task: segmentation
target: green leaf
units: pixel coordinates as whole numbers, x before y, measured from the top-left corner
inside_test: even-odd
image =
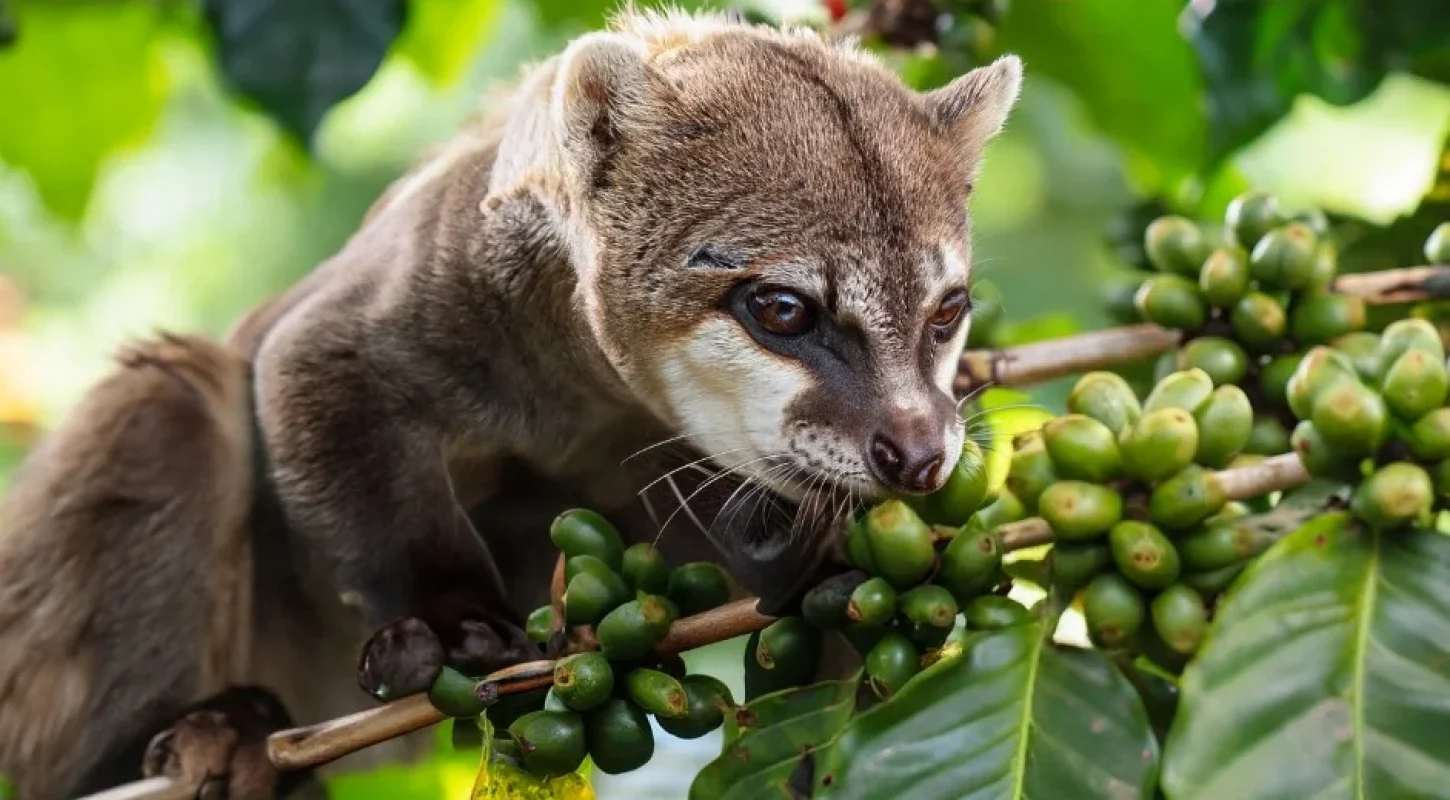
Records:
[[[703,768],[691,785],[689,800],[714,800],[724,798],[754,799],[773,796],[790,797],[784,791],[796,769],[810,769],[810,763],[804,760],[817,748],[833,739],[853,713],[860,680],[858,676],[848,680],[833,681],[767,695],[735,711],[735,724],[742,732],[725,747],[720,757]]]
[[[166,80],[153,45],[162,20],[159,4],[150,2],[64,3],[30,1],[12,4],[23,33],[12,47],[0,49],[0,109],[5,109],[6,123],[0,125],[0,160],[29,173],[48,208],[67,219],[77,219],[84,213],[98,169],[114,151],[143,141],[153,128],[165,98]]]
[[[1134,2],[1062,2],[1058,0],[1014,0],[1000,30],[1000,49],[1023,57],[1029,82],[1042,75],[1071,89],[1080,97],[1096,125],[1123,145],[1137,159],[1135,164],[1147,189],[1160,189],[1197,169],[1204,150],[1204,119],[1200,108],[1201,80],[1191,47],[1176,32],[1181,0],[1138,0]]]
[[[1290,798],[1377,798],[1443,797],[1450,782],[1450,676],[1450,539],[1434,531],[1371,535],[1342,511],[1317,518],[1287,538],[1250,567],[1217,615],[1203,650],[1182,676],[1182,706],[1165,746],[1164,787],[1170,800]]]
[[[498,0],[412,0],[407,23],[396,44],[396,52],[413,63],[419,70],[438,86],[448,86],[457,80],[474,56],[480,42],[496,20],[501,4]]]
[[[1144,710],[1132,687],[1101,653],[1046,642],[1042,622],[987,633],[971,639],[961,657],[913,680],[894,699],[859,716],[821,756],[815,770],[818,798],[910,798],[914,800],[1018,800],[1022,798],[1083,800],[1153,798],[1159,750]]]
[[[1289,111],[1299,94],[1312,94],[1336,105],[1362,100],[1393,68],[1441,81],[1450,81],[1450,26],[1444,25],[1444,5],[1414,0],[1285,0],[1266,4],[1257,0],[1219,0],[1206,4],[1190,4],[1185,13],[1189,36],[1207,80],[1211,147],[1216,159],[1251,141]]]
[[[367,85],[405,24],[406,8],[405,0],[205,0],[206,17],[217,37],[221,67],[232,87],[254,100],[288,131],[307,143],[329,109]]]

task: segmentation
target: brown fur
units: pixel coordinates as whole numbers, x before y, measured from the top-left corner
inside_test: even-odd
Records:
[[[0,734],[0,770],[17,780],[22,798],[41,800],[62,797],[76,788],[76,781],[113,754],[117,745],[142,736],[196,698],[244,677],[251,596],[245,521],[251,494],[251,460],[243,361],[223,348],[200,339],[166,336],[122,351],[118,368],[80,403],[67,426],[40,444],[0,513]]]
[[[825,531],[854,497],[882,491],[863,463],[874,431],[952,451],[962,432],[947,390],[965,323],[946,341],[926,343],[922,326],[945,292],[965,284],[971,244],[964,203],[984,144],[999,128],[1017,92],[1018,63],[1007,59],[927,96],[908,91],[881,65],[850,47],[708,17],[630,15],[529,71],[496,110],[428,157],[378,199],[349,243],[291,290],[245,317],[227,340],[256,373],[252,397],[262,452],[247,454],[244,366],[215,346],[179,339],[148,347],[97,389],[29,463],[0,536],[0,769],[17,769],[27,800],[51,800],[133,732],[147,732],[224,680],[270,687],[301,724],[351,712],[369,703],[349,680],[371,633],[404,617],[423,618],[453,657],[485,668],[529,655],[521,640],[522,612],[543,602],[553,555],[542,537],[554,515],[581,504],[610,514],[631,541],[658,540],[672,562],[724,556],[745,589],[786,604],[821,567]],[[733,293],[752,282],[785,282],[820,302],[837,336],[810,346],[769,343],[747,330]],[[424,735],[351,758],[353,767],[427,746]],[[250,574],[235,542],[249,536]],[[226,744],[222,729],[191,738]],[[254,457],[266,480],[250,485]]]

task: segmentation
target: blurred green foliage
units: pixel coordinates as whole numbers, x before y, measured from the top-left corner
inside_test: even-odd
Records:
[[[375,196],[419,154],[475,111],[487,88],[604,20],[612,0],[0,0],[0,275],[27,297],[20,327],[0,334],[26,350],[23,369],[0,370],[0,408],[7,392],[39,407],[38,429],[53,425],[106,367],[108,355],[122,339],[162,327],[222,334],[244,311],[299,278],[343,243]],[[1251,183],[1273,189],[1291,204],[1316,204],[1361,226],[1368,264],[1407,241],[1450,201],[1437,183],[1450,124],[1450,37],[1443,3],[1426,0],[1220,0],[1188,6],[1181,0],[1015,0],[993,29],[945,28],[940,49],[886,53],[918,87],[936,86],[997,51],[1023,54],[1028,77],[1020,106],[987,157],[974,204],[976,274],[996,282],[1005,297],[1007,344],[1064,335],[1108,323],[1100,298],[1109,279],[1126,265],[1104,233],[1110,222],[1146,199],[1183,213],[1218,216],[1231,197]],[[473,775],[472,757],[441,749],[437,762],[336,779],[338,798],[462,797]],[[635,779],[602,781],[601,796],[679,797],[672,773],[690,774],[714,754],[706,747],[671,766],[669,751]],[[730,2],[730,8],[821,24],[827,12],[817,0]],[[24,433],[0,423],[0,486],[23,452]],[[700,653],[728,681],[738,681],[739,641]],[[1035,389],[1034,401],[1060,408],[1065,383]],[[949,13],[963,0],[940,0]]]

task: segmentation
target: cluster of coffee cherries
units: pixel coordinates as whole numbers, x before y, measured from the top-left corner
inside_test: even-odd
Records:
[[[1284,387],[1300,356],[1311,347],[1326,344],[1365,328],[1368,313],[1363,298],[1332,291],[1338,268],[1337,252],[1324,214],[1315,208],[1291,215],[1283,213],[1274,195],[1254,190],[1232,201],[1222,225],[1208,225],[1177,215],[1160,216],[1148,225],[1144,234],[1144,253],[1158,272],[1141,283],[1133,299],[1142,319],[1185,333],[1185,344],[1160,361],[1159,376],[1168,370],[1197,367],[1208,373],[1216,383],[1244,385],[1253,395],[1259,416],[1249,451],[1268,455],[1287,452],[1289,445]]]
[[[1436,327],[1422,319],[1403,319],[1390,324],[1381,334],[1359,333],[1338,342],[1335,347],[1315,347],[1300,360],[1287,386],[1287,402],[1300,421],[1293,431],[1292,447],[1312,475],[1358,484],[1351,505],[1352,512],[1374,528],[1383,530],[1431,524],[1431,514],[1450,497],[1450,407],[1445,407],[1450,384],[1444,345]]]
[[[551,526],[551,538],[564,557],[566,587],[562,599],[563,619],[558,619],[552,605],[539,608],[527,617],[528,637],[541,644],[564,636],[592,643],[554,663],[551,686],[486,702],[478,681],[445,667],[429,695],[435,706],[453,718],[486,717],[497,734],[490,751],[519,765],[528,773],[544,779],[578,771],[587,755],[597,770],[611,775],[637,770],[652,758],[655,746],[651,717],[669,734],[691,740],[719,728],[735,702],[727,685],[707,674],[688,673],[680,657],[656,652],[676,618],[715,609],[729,600],[734,590],[726,573],[715,563],[695,562],[672,568],[648,542],[625,547],[617,529],[599,513],[575,508],[560,515]]]
[[[1207,372],[1195,367],[1165,375],[1142,401],[1122,377],[1111,372],[1091,372],[1081,377],[1070,391],[1067,414],[1049,421],[1041,430],[1015,439],[1007,490],[1051,526],[1054,544],[1047,560],[1051,583],[1079,598],[1090,639],[1100,647],[1157,653],[1159,661],[1180,661],[1195,652],[1207,625],[1209,604],[1263,544],[1230,531],[1234,519],[1247,513],[1249,508],[1228,498],[1216,470],[1244,462],[1242,452],[1252,435],[1253,409],[1245,391],[1231,384],[1216,385]]]

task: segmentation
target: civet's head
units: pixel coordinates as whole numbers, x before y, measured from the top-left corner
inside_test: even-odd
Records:
[[[926,493],[940,487],[956,463],[965,434],[950,390],[970,319],[969,268],[972,257],[967,205],[983,146],[1002,126],[1020,90],[1021,63],[1008,56],[929,93],[914,92],[872,57],[805,33],[784,33],[710,17],[634,16],[619,22],[615,31],[585,37],[565,52],[554,87],[553,112],[565,165],[582,299],[603,348],[636,393],[723,466],[736,467],[791,495],[813,484],[848,488],[869,497],[886,492]]]

